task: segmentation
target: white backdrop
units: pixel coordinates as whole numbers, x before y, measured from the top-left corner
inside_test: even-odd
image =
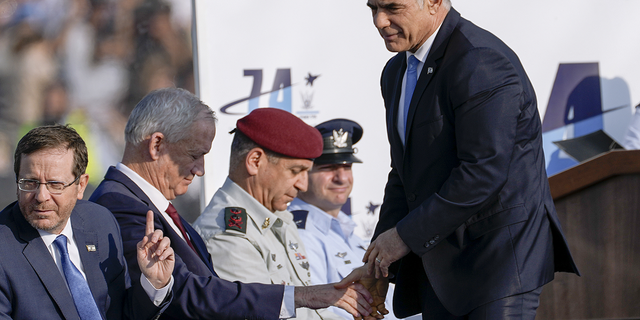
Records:
[[[379,77],[384,64],[391,56],[374,27],[365,0],[272,0],[268,1],[246,0],[223,1],[209,0],[193,0],[195,13],[195,35],[197,62],[197,84],[199,97],[215,110],[219,119],[217,133],[211,152],[206,158],[206,171],[202,204],[203,208],[227,176],[230,143],[233,137],[227,133],[235,127],[235,122],[254,107],[274,106],[286,109],[312,125],[337,117],[355,120],[365,128],[363,138],[356,146],[364,163],[354,165],[354,188],[351,201],[354,219],[361,224],[360,235],[364,237],[373,224],[381,203],[390,161],[384,122],[384,109],[379,87]],[[544,115],[559,63],[598,62],[602,86],[602,106],[604,111],[622,105],[628,106],[605,116],[604,130],[619,141],[623,136],[635,105],[640,101],[640,24],[637,19],[640,1],[630,0],[612,0],[605,3],[588,0],[561,0],[549,5],[536,2],[516,0],[452,0],[453,5],[463,16],[500,37],[518,54],[536,90],[540,111]],[[263,94],[250,102],[231,103],[249,97],[252,90]],[[608,89],[611,83],[626,84],[629,91]],[[255,82],[258,74],[263,75],[260,86]],[[318,77],[311,83],[306,79],[309,75]],[[283,89],[268,94],[274,87]],[[280,77],[275,81],[277,71]]]

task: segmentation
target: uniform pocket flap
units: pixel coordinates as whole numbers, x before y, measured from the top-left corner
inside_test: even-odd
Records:
[[[528,220],[525,210],[524,205],[520,205],[515,207],[509,208],[495,213],[471,224],[467,226],[467,233],[472,240],[482,236],[489,232],[499,229],[503,227]]]

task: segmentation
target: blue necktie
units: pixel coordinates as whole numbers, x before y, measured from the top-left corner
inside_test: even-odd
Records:
[[[93,297],[87,282],[80,272],[71,261],[68,253],[67,244],[67,237],[63,235],[59,235],[54,242],[60,252],[62,268],[78,313],[82,320],[101,320],[102,318]]]
[[[419,61],[414,55],[410,55],[408,59],[408,64],[406,74],[405,92],[404,107],[403,121],[405,129],[405,136],[406,138],[407,126],[407,120],[411,101],[415,88],[417,81],[417,69]]]

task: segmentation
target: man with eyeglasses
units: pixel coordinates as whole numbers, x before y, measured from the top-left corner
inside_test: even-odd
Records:
[[[75,130],[67,126],[54,125],[35,128],[23,137],[16,148],[14,168],[18,185],[17,200],[0,212],[0,319],[151,319],[157,317],[171,301],[172,274],[175,257],[168,238],[159,230],[153,230],[152,218],[148,220],[145,234],[138,235],[143,239],[138,243],[137,258],[143,274],[132,287],[123,253],[120,231],[113,215],[104,207],[81,200],[89,178],[85,171],[88,160],[85,143]]]

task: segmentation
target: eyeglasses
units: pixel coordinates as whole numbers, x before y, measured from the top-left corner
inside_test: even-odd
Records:
[[[43,183],[37,180],[29,179],[21,179],[17,181],[19,190],[27,192],[33,192],[37,190],[42,184],[46,185],[47,189],[50,194],[61,194],[64,190],[66,188],[74,184],[79,180],[80,176],[77,176],[75,180],[68,184],[58,181],[50,181]]]

